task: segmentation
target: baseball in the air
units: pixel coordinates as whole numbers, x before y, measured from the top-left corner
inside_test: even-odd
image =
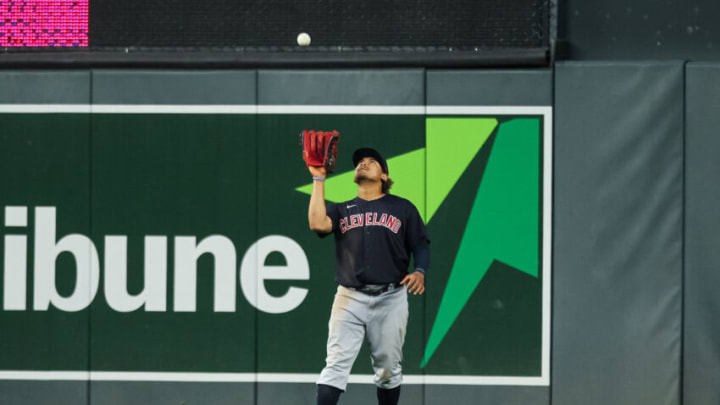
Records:
[[[299,34],[297,38],[297,42],[299,46],[309,46],[311,42],[311,38],[309,34],[308,34],[304,32]]]

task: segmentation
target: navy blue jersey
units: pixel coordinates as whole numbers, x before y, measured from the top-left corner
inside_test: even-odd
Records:
[[[346,287],[356,287],[366,284],[398,283],[407,275],[411,252],[420,244],[429,242],[426,228],[416,208],[410,201],[390,194],[386,195],[378,199],[367,201],[358,197],[350,201],[330,205],[327,209],[327,214],[332,220],[332,229],[336,242],[336,282]]]

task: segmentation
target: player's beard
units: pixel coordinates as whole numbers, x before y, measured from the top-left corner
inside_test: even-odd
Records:
[[[381,180],[379,179],[374,179],[362,172],[355,174],[354,182],[359,185],[362,183],[364,183],[371,182],[369,183],[377,182],[381,182]]]
[[[364,184],[381,183],[382,179],[379,177],[373,177],[371,171],[364,169],[362,169],[355,172],[354,182],[360,186]]]
[[[355,175],[354,182],[357,184],[359,184],[364,181],[369,180],[368,176],[366,174],[362,173],[358,173]]]

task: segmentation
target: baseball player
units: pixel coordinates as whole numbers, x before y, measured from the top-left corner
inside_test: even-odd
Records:
[[[338,286],[330,316],[326,363],[317,382],[317,405],[335,405],[346,388],[352,366],[366,336],[369,343],[379,405],[396,405],[399,399],[402,376],[401,360],[408,316],[407,293],[422,294],[425,290],[424,281],[430,260],[429,240],[425,226],[415,206],[407,200],[388,193],[392,185],[386,160],[374,149],[362,148],[355,151],[352,157],[355,168],[355,182],[358,186],[358,196],[352,200],[325,207],[324,183],[327,172],[325,167],[308,166],[314,180],[308,215],[310,229],[323,237],[333,233],[336,243],[336,267],[335,276]],[[408,273],[411,253],[415,260],[415,272]]]

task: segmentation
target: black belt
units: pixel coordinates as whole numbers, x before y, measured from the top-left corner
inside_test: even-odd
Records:
[[[396,283],[390,283],[388,284],[367,284],[360,287],[353,287],[352,289],[359,292],[372,296],[376,296],[386,292],[392,291],[400,286]]]

